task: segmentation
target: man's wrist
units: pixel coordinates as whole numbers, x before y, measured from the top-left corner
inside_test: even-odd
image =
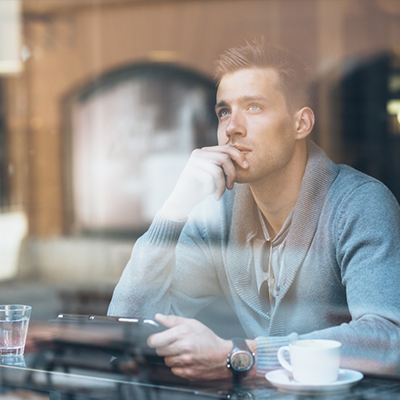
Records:
[[[187,218],[191,210],[188,210],[184,207],[179,207],[175,205],[171,202],[167,200],[164,204],[160,211],[160,215],[167,219],[175,221],[185,221]]]
[[[227,357],[227,367],[232,373],[235,384],[239,382],[246,377],[251,377],[256,375],[256,371],[254,368],[256,364],[256,357],[257,345],[254,340],[247,340],[240,338],[233,338],[232,341],[232,347]]]
[[[223,371],[219,377],[219,379],[227,379],[232,377],[232,374],[230,370],[226,366],[226,361],[227,357],[231,352],[233,348],[233,341],[229,340],[222,339],[223,341],[221,345],[219,347],[220,351],[218,357],[220,361],[221,371]]]
[[[255,362],[251,370],[249,371],[247,376],[250,377],[255,377],[257,373],[257,344],[256,340],[254,340],[246,339],[246,343],[252,353],[254,354]]]

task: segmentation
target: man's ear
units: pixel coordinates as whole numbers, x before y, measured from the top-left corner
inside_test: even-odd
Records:
[[[315,121],[315,117],[314,113],[311,108],[307,107],[303,107],[303,108],[299,110],[296,114],[295,118],[296,122],[296,139],[300,140],[306,138],[311,132],[314,126]]]

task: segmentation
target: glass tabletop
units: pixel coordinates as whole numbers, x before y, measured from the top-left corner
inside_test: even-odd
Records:
[[[311,393],[294,391],[290,386],[277,388],[264,378],[248,381],[235,385],[230,380],[193,383],[176,377],[156,354],[142,344],[128,345],[127,338],[123,339],[124,333],[106,327],[87,330],[83,327],[75,329],[48,324],[30,327],[25,356],[0,359],[0,388],[3,393],[23,390],[43,394],[43,398],[60,399],[188,399],[216,398],[227,399],[293,399],[300,395],[304,398],[326,399],[328,395],[330,400],[359,398],[366,399],[400,399],[400,378],[395,375],[390,377],[366,375],[361,381],[345,387],[339,387],[337,391]]]

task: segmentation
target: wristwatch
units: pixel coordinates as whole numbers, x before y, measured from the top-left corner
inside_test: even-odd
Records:
[[[251,352],[245,340],[241,338],[234,338],[230,340],[233,342],[233,348],[231,352],[227,358],[227,368],[231,369],[233,374],[233,378],[235,383],[239,382],[253,367],[255,363],[255,354]]]

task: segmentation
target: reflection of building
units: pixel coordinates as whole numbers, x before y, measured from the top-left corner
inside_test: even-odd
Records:
[[[143,207],[132,201],[132,221],[117,218],[130,226],[114,226],[105,224],[95,215],[104,215],[97,196],[91,198],[95,190],[100,190],[110,202],[126,201],[127,196],[114,197],[119,181],[131,179],[124,170],[120,175],[118,162],[113,164],[114,172],[107,168],[105,172],[111,174],[107,181],[94,183],[88,170],[95,165],[92,145],[73,147],[96,132],[113,131],[113,139],[125,137],[139,122],[133,117],[138,114],[128,109],[135,104],[134,96],[142,90],[133,83],[115,87],[96,99],[91,95],[117,71],[133,71],[141,65],[176,68],[204,83],[204,96],[211,91],[213,61],[225,49],[262,34],[268,39],[301,54],[320,78],[318,88],[318,129],[315,134],[317,140],[335,160],[342,160],[342,144],[337,141],[341,136],[332,130],[331,83],[337,84],[343,74],[342,63],[350,58],[380,53],[400,46],[400,3],[392,0],[184,0],[180,1],[98,0],[89,1],[73,0],[22,0],[24,71],[19,75],[1,78],[0,146],[7,142],[7,155],[0,152],[2,204],[22,208],[28,213],[29,236],[25,243],[22,264],[26,271],[55,280],[74,280],[101,279],[105,282],[116,281],[129,253],[132,239],[120,243],[115,235],[108,239],[84,235],[88,231],[100,233],[138,229],[148,221],[133,218],[134,210]],[[181,100],[188,110],[186,115],[197,132],[209,132],[208,126],[200,126],[202,112],[195,104],[203,94],[195,95],[183,87]],[[160,146],[168,151],[163,156],[177,161],[177,156],[171,153],[167,136],[150,125],[141,125],[142,134],[139,146],[148,146],[148,135],[155,135]],[[186,120],[182,114],[172,135],[179,141],[179,154],[184,158],[199,139],[184,136]],[[172,103],[162,89],[154,104],[164,104],[159,118],[168,125]],[[118,139],[112,141],[112,156],[119,161],[119,154],[129,155],[132,150]],[[136,168],[140,156],[131,159],[132,177],[130,192],[138,192],[139,175]],[[85,196],[86,212],[78,210],[76,196]],[[159,160],[149,157],[144,171],[148,174]],[[132,105],[115,103],[132,86],[127,96]],[[101,124],[98,129],[84,126],[89,120]],[[155,120],[150,116],[141,120],[140,124]],[[149,106],[137,113],[151,112]],[[95,166],[94,176],[99,176],[99,167]],[[86,181],[95,186],[89,192]],[[144,92],[156,94],[159,89]]]
[[[192,150],[199,146],[215,144],[216,119],[213,107],[215,99],[215,87],[211,82],[193,73],[166,64],[146,64],[123,69],[107,75],[68,100],[70,112],[65,117],[71,121],[71,130],[68,134],[71,146],[70,162],[66,167],[66,174],[71,174],[71,187],[66,188],[73,198],[71,206],[72,214],[70,220],[75,232],[90,231],[138,231],[147,227],[173,188]]]
[[[391,52],[378,54],[365,58],[360,58],[344,65],[342,76],[336,84],[332,84],[334,94],[331,99],[332,104],[336,104],[333,114],[332,135],[336,132],[340,150],[337,157],[340,161],[350,165],[384,182],[400,201],[400,55]]]

